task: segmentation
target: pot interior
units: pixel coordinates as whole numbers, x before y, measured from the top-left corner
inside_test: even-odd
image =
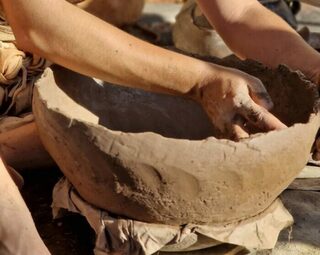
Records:
[[[59,67],[54,67],[54,83],[74,102],[63,107],[63,99],[57,101],[57,106],[67,113],[73,108],[79,108],[77,116],[87,121],[85,114],[80,111],[88,111],[97,117],[97,123],[109,129],[130,133],[151,132],[158,133],[165,137],[181,139],[200,140],[212,136],[221,138],[221,134],[215,129],[206,114],[198,104],[191,100],[180,97],[149,92],[110,84],[86,77]],[[274,107],[271,112],[287,125],[291,126],[296,123],[304,123],[308,122],[310,115],[314,110],[318,95],[313,84],[301,78],[299,74],[291,72],[286,67],[281,67],[275,70],[270,70],[252,61],[241,62],[232,58],[228,60],[220,60],[222,64],[232,67],[236,67],[261,79],[274,102]],[[63,94],[58,94],[51,97],[58,97]],[[253,127],[252,132],[258,132]]]

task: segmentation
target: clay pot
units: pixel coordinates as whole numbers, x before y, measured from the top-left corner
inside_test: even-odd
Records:
[[[176,17],[176,22],[173,27],[173,33],[172,31],[173,40],[175,47],[186,52],[203,56],[212,56],[222,58],[231,55],[232,51],[230,50],[216,30],[213,29],[205,17],[202,13],[195,0],[188,0],[183,6],[180,12]]]
[[[144,0],[69,0],[70,2],[74,2],[77,6],[98,17],[108,22],[117,26],[120,26],[133,23],[137,21],[140,17],[144,4]]]
[[[217,32],[209,23],[197,4],[197,0],[187,0],[179,13],[176,17],[176,22],[173,27],[173,41],[176,48],[184,51],[203,56],[212,56],[222,58],[227,56],[233,54],[222,38]],[[259,0],[260,3],[280,16],[290,24],[293,28],[297,28],[297,22],[291,10],[284,0]]]
[[[130,24],[135,22],[139,19],[143,9],[144,5],[144,0],[67,0],[69,2],[76,5],[82,9],[108,22],[117,26],[121,26],[126,24]],[[4,13],[3,8],[0,2],[0,17],[4,17]]]
[[[276,70],[271,70],[251,61],[241,62],[233,58],[220,61],[212,59],[210,61],[229,66],[237,67],[258,77],[263,81],[275,103],[273,113],[290,126],[288,129],[257,134],[248,139],[238,142],[214,138],[215,134],[207,117],[198,104],[187,99],[166,95],[155,94],[142,91],[103,83],[59,67],[47,70],[35,87],[33,108],[36,121],[43,144],[82,197],[92,204],[113,213],[146,222],[156,222],[170,224],[203,223],[227,223],[242,220],[264,211],[295,178],[307,162],[311,148],[320,124],[320,119],[315,108],[318,97],[316,87],[311,83],[303,79],[299,73],[291,72],[285,67],[280,67]]]

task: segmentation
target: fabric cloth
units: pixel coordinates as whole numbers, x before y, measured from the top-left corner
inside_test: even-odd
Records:
[[[0,114],[0,119],[8,115],[16,116],[31,108],[33,86],[36,79],[44,70],[45,68],[49,66],[49,62],[43,59],[33,55],[29,55],[19,50],[12,44],[2,43],[0,45],[0,103],[1,107]]]
[[[62,216],[65,210],[83,215],[87,220],[97,235],[96,246],[94,251],[96,255],[106,255],[119,252],[122,255],[147,255],[152,254],[158,251],[189,251],[211,247],[223,243],[228,243],[238,245],[250,249],[270,249],[274,247],[278,238],[280,231],[293,223],[293,218],[283,205],[279,198],[263,213],[247,220],[227,225],[219,224],[197,225],[193,224],[189,224],[182,226],[176,226],[146,223],[123,218],[116,218],[112,216],[107,212],[99,209],[91,205],[82,199],[67,179],[64,178],[56,184],[53,194],[53,212],[54,218],[58,218]]]
[[[1,6],[0,8],[0,120],[8,116],[18,116],[23,113],[31,111],[32,93],[35,80],[44,70],[44,69],[50,65],[50,62],[35,55],[25,53],[17,48],[15,44],[15,38],[10,27],[5,20]]]

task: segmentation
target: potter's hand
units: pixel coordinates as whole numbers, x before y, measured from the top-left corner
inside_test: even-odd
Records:
[[[210,75],[205,75],[204,81],[199,86],[197,90],[197,98],[205,110],[216,127],[230,138],[237,140],[248,137],[249,135],[245,127],[245,123],[249,122],[260,129],[264,131],[286,128],[284,124],[268,111],[272,108],[273,104],[271,99],[265,88],[260,80],[254,77],[235,69],[221,67],[218,77],[211,78]]]

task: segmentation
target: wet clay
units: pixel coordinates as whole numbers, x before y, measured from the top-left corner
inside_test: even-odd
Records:
[[[273,113],[288,125],[288,129],[253,135],[251,138],[238,142],[215,138],[216,134],[204,112],[198,104],[188,99],[158,94],[107,84],[58,67],[47,69],[43,76],[37,83],[34,93],[33,109],[41,138],[46,148],[82,197],[90,203],[115,214],[146,222],[154,222],[170,224],[203,223],[230,223],[254,216],[265,210],[275,199],[295,178],[307,162],[312,145],[320,123],[320,119],[316,109],[318,94],[314,85],[305,79],[298,73],[290,71],[284,66],[272,71],[253,61],[242,62],[234,58],[220,60],[209,58],[211,62],[238,68],[256,76],[263,81],[275,104]]]

